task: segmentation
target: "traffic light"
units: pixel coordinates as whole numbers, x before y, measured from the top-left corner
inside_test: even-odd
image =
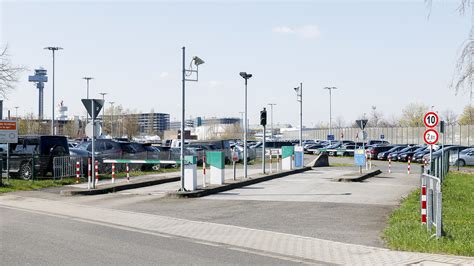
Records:
[[[260,112],[260,125],[265,126],[266,126],[267,122],[267,117],[266,108],[262,108],[264,109]]]

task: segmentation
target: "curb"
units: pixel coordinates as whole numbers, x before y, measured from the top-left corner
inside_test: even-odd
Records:
[[[220,186],[207,188],[189,192],[170,192],[166,193],[165,197],[170,198],[195,198],[202,197],[230,190],[263,182],[282,177],[307,171],[313,169],[310,167],[304,167],[302,168],[288,171],[264,176],[253,179],[249,179],[242,181],[234,183],[225,184]]]
[[[353,178],[348,177],[346,178],[344,177],[340,177],[336,179],[334,179],[334,181],[341,182],[361,182],[366,179],[376,176],[382,173],[382,171],[380,170],[374,170],[376,171],[369,172],[361,176],[360,176]]]
[[[106,187],[93,189],[69,190],[61,190],[59,195],[65,196],[88,195],[95,195],[111,193],[124,190],[156,185],[166,183],[179,181],[181,177],[171,177],[169,178],[165,178],[148,180],[132,182],[123,184],[113,185],[109,185]]]

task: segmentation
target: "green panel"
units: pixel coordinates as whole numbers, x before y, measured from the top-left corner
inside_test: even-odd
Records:
[[[225,157],[224,152],[220,151],[210,151],[206,152],[206,163],[210,165],[220,169],[224,169],[225,161]]]
[[[197,164],[197,156],[193,156],[189,155],[190,156],[185,156],[185,161],[191,164]]]
[[[286,158],[292,156],[294,153],[294,147],[292,146],[282,146],[282,158]]]

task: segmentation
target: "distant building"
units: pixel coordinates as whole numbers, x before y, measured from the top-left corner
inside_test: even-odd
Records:
[[[140,133],[159,132],[163,132],[170,129],[170,115],[165,113],[138,113],[140,114],[136,114],[138,125],[139,123],[139,129]]]

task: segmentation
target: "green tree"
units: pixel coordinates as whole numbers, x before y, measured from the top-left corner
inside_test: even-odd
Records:
[[[419,127],[424,125],[423,118],[425,114],[428,110],[428,106],[424,104],[416,103],[409,103],[402,111],[402,115],[400,119],[400,125],[404,126],[413,127]]]
[[[459,124],[464,125],[470,125],[474,124],[474,106],[471,106],[469,105],[465,107],[462,114],[460,115],[459,120]]]

